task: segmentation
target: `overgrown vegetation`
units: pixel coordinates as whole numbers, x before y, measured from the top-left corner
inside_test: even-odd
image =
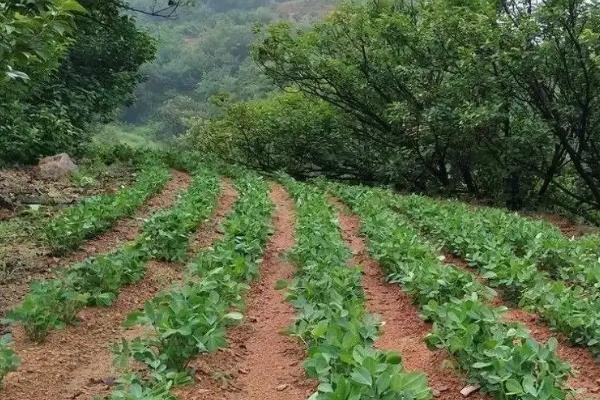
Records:
[[[597,58],[599,36],[600,6],[594,2],[567,0],[537,3],[513,1],[454,2],[449,1],[371,1],[343,4],[323,22],[307,29],[287,22],[270,26],[253,48],[253,55],[263,72],[285,91],[296,91],[302,94],[282,95],[227,107],[224,118],[198,124],[190,133],[194,141],[228,159],[237,159],[268,171],[283,168],[296,175],[309,176],[317,172],[324,175],[391,184],[400,189],[429,193],[462,194],[496,201],[515,209],[540,205],[556,207],[599,223],[600,191],[597,121],[600,115],[600,65]],[[327,110],[315,120],[315,110]],[[312,110],[303,116],[298,110]]]

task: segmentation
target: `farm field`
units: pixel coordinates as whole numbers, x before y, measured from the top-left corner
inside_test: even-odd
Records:
[[[269,176],[193,156],[167,157],[155,155],[144,160],[137,178],[113,194],[85,199],[56,213],[43,228],[49,248],[60,262],[7,305],[2,316],[4,336],[0,344],[1,399],[35,399],[321,399],[593,399],[600,398],[600,322],[598,288],[600,253],[595,236],[567,237],[550,224],[491,208],[473,208],[463,203],[396,194],[387,190],[319,181],[303,183],[284,175]]]
[[[0,2],[0,400],[600,400],[600,0],[477,0],[12,0]]]

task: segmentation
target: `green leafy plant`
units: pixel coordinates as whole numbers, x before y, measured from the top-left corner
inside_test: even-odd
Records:
[[[319,381],[318,391],[311,396],[310,400],[373,399],[431,399],[431,392],[423,375],[406,372],[402,367],[400,355],[377,350],[372,346],[378,332],[379,322],[365,311],[364,294],[361,285],[361,273],[359,269],[346,267],[350,254],[343,241],[335,214],[323,193],[316,189],[284,176],[280,178],[295,199],[297,208],[297,243],[291,255],[299,270],[293,282],[288,288],[287,298],[296,309],[298,316],[291,330],[292,334],[301,338],[308,346],[308,358],[304,365],[308,375]]]
[[[549,235],[555,237],[557,232],[546,234],[543,224],[519,222],[517,217],[508,217],[500,211],[486,209],[477,211],[459,202],[441,202],[419,196],[396,196],[390,193],[380,192],[387,204],[408,217],[424,232],[441,243],[452,252],[466,259],[471,267],[477,268],[490,285],[501,288],[506,299],[539,314],[554,329],[564,334],[576,345],[589,347],[593,353],[600,354],[600,298],[597,290],[590,290],[593,282],[585,280],[596,271],[583,261],[579,267],[569,267],[560,260],[566,260],[558,256],[565,248],[568,254],[591,254],[596,246],[588,243],[587,250],[574,250],[576,244],[566,243],[561,246],[548,239]],[[552,279],[558,275],[572,273],[581,277],[580,282],[585,281],[589,284],[579,285]],[[521,226],[526,233],[515,235],[511,226]],[[540,230],[534,237],[531,226],[541,226]],[[540,246],[548,246],[552,250],[542,251]],[[555,267],[548,267],[550,257]],[[513,222],[500,222],[503,218]],[[580,269],[586,273],[575,272]]]
[[[158,213],[151,217],[144,225],[142,234],[138,242],[144,252],[157,259],[171,261],[181,261],[186,258],[188,246],[188,235],[205,219],[210,216],[216,202],[216,198],[219,191],[219,182],[214,172],[209,169],[196,167],[192,184],[188,190],[177,202],[173,208]]]
[[[269,187],[263,179],[245,171],[234,181],[240,195],[232,213],[225,222],[223,236],[213,247],[202,252],[188,265],[189,275],[183,284],[172,289],[147,302],[143,311],[131,314],[126,322],[126,326],[145,325],[151,329],[152,334],[122,343],[116,348],[117,359],[123,367],[132,359],[147,365],[150,377],[142,383],[142,388],[151,388],[158,382],[183,383],[189,380],[187,368],[189,361],[199,354],[213,351],[226,346],[225,335],[227,326],[240,322],[244,316],[237,310],[242,309],[243,300],[242,296],[248,289],[247,283],[257,276],[258,264],[270,232],[270,218],[273,206],[269,198]]]
[[[26,332],[31,339],[38,342],[43,341],[46,337],[51,329],[61,328],[75,321],[77,313],[87,304],[88,298],[86,294],[79,293],[75,291],[62,281],[58,280],[49,280],[32,284],[30,291],[18,307],[10,311],[7,315],[7,319],[12,322],[18,322],[22,324]]]
[[[112,400],[176,400],[177,398],[169,393],[172,386],[171,382],[158,382],[154,385],[150,386],[144,384],[143,380],[134,374],[127,374],[117,380],[117,389],[113,391],[107,399]]]
[[[475,297],[459,300],[455,299],[451,302],[439,305],[433,302],[424,307],[424,311],[434,322],[433,332],[426,337],[430,347],[446,349],[455,356],[463,369],[468,371],[470,377],[480,383],[485,390],[491,393],[500,394],[501,398],[512,399],[556,399],[565,398],[566,391],[562,386],[570,372],[570,367],[559,359],[556,353],[557,342],[553,338],[543,345],[532,339],[522,326],[513,323],[509,324],[498,323],[501,319],[499,311],[483,304]]]
[[[77,205],[69,208],[49,222],[45,230],[46,239],[56,254],[64,254],[78,247],[87,239],[108,229],[120,218],[130,215],[152,195],[160,190],[166,183],[169,177],[169,173],[165,166],[158,165],[142,167],[142,171],[134,185],[129,188],[125,188],[113,195],[100,195],[89,198]]]
[[[456,358],[461,368],[486,391],[501,399],[565,399],[569,392],[564,387],[571,368],[556,355],[556,343],[551,341],[545,344],[538,343],[530,337],[520,325],[502,322],[501,314],[506,310],[487,305],[493,294],[492,290],[475,281],[469,273],[442,264],[436,255],[434,246],[419,238],[418,232],[399,214],[392,209],[395,196],[387,191],[331,184],[326,186],[349,204],[361,217],[363,222],[362,229],[369,239],[370,252],[382,265],[388,273],[388,279],[400,283],[422,309],[423,317],[433,322],[434,328],[428,339],[429,346],[447,349]]]
[[[3,379],[9,372],[14,371],[19,367],[20,361],[13,350],[9,347],[11,340],[10,335],[5,335],[0,338],[0,387]]]
[[[58,279],[35,284],[23,302],[9,314],[11,321],[23,324],[28,335],[35,341],[42,341],[50,330],[63,327],[75,322],[77,311],[87,305],[94,306],[109,306],[114,302],[121,288],[140,280],[146,272],[146,263],[158,254],[156,248],[152,247],[151,237],[146,233],[132,243],[126,245],[111,253],[87,259],[68,268],[58,275]],[[218,181],[213,172],[203,169],[195,174],[196,182],[175,206],[164,214],[169,217],[161,220],[166,222],[157,230],[161,236],[175,236],[179,238],[175,248],[179,251],[187,249],[188,236],[196,225],[211,213],[215,203],[218,190]],[[193,208],[193,219],[190,214]],[[189,220],[181,219],[189,216]],[[157,243],[164,243],[157,239]]]
[[[85,293],[88,299],[88,305],[97,306],[109,306],[114,302],[120,289],[124,286],[139,281],[144,275],[146,271],[145,267],[148,257],[138,249],[132,246],[126,246],[110,254],[87,259],[81,263],[75,265],[66,270],[62,279],[76,292]]]

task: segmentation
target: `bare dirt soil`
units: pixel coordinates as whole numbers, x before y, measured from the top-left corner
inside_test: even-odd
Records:
[[[14,257],[24,257],[27,261],[21,272],[6,282],[0,282],[0,318],[6,313],[7,309],[19,302],[28,291],[30,283],[35,280],[45,279],[52,276],[55,271],[59,269],[97,254],[107,253],[128,241],[133,240],[138,234],[144,220],[157,211],[171,206],[176,200],[179,194],[187,188],[191,181],[191,177],[186,173],[172,170],[172,177],[163,190],[158,194],[149,199],[133,216],[119,220],[110,230],[87,242],[78,250],[64,257],[54,257],[49,254],[49,250],[34,242],[12,243],[9,249]]]
[[[261,277],[251,288],[247,296],[246,307],[246,322],[229,330],[228,335],[229,347],[214,354],[200,357],[191,364],[196,369],[196,382],[193,386],[177,390],[177,395],[183,400],[206,400],[210,399],[243,400],[304,400],[314,392],[316,384],[306,378],[302,365],[305,354],[303,346],[295,339],[285,334],[285,330],[293,323],[294,310],[285,300],[283,294],[275,289],[275,285],[278,280],[288,280],[292,278],[294,269],[285,258],[285,253],[294,246],[294,212],[293,203],[280,185],[273,185],[271,197],[277,208],[273,221],[274,233],[267,245],[261,268]]]
[[[74,203],[81,198],[98,194],[117,191],[120,186],[130,184],[134,179],[134,171],[132,167],[121,163],[116,163],[105,168],[101,174],[96,174],[89,184],[79,185],[68,177],[58,180],[45,180],[38,177],[36,167],[31,167],[0,169],[0,220],[11,218],[16,215],[30,204],[36,204],[62,206]]]
[[[143,307],[144,303],[159,292],[182,278],[183,264],[151,261],[148,266],[148,272],[142,281],[123,289],[114,305],[108,308],[86,308],[78,316],[81,321],[79,325],[51,333],[46,342],[40,345],[31,343],[20,328],[15,328],[15,350],[22,359],[22,364],[17,372],[9,374],[4,381],[3,400],[88,399],[109,394],[119,372],[113,367],[111,346],[123,338],[130,339],[143,333],[143,329],[126,330],[121,326],[128,314]],[[203,246],[210,246],[219,236],[217,228],[232,206],[238,195],[228,181],[223,181],[222,191],[212,218],[201,225],[196,233],[196,237],[203,237]]]
[[[395,351],[401,355],[405,369],[414,372],[421,372],[425,374],[436,398],[447,400],[454,400],[465,399],[459,392],[467,385],[466,378],[458,372],[452,359],[445,351],[439,350],[433,351],[428,349],[424,341],[425,337],[431,329],[430,324],[424,322],[419,316],[419,311],[413,304],[411,299],[398,285],[386,282],[384,274],[379,264],[369,256],[365,242],[360,233],[360,218],[353,214],[339,200],[331,199],[332,203],[339,209],[339,219],[344,238],[353,254],[352,264],[361,266],[364,270],[363,283],[369,312],[381,316],[383,325],[380,337],[376,342],[376,346],[382,350]],[[474,393],[468,398],[477,400],[488,399],[488,397],[480,393]]]

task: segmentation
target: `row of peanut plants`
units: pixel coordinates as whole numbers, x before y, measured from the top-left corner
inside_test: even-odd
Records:
[[[512,247],[498,234],[480,229],[480,222],[470,209],[465,207],[448,207],[428,198],[416,196],[400,197],[386,191],[389,204],[393,204],[396,210],[406,215],[425,232],[438,241],[451,251],[467,260],[470,266],[478,268],[489,284],[502,289],[505,299],[538,314],[555,330],[565,335],[573,344],[587,347],[596,355],[600,355],[600,296],[575,285],[552,279],[549,273],[539,269],[535,259],[515,254]]]
[[[432,245],[419,238],[418,233],[403,217],[390,208],[389,193],[379,190],[330,184],[329,189],[346,202],[361,218],[363,232],[369,240],[369,248],[372,255],[384,269],[390,281],[399,283],[421,309],[423,317],[433,323],[433,329],[426,339],[429,347],[445,349],[454,356],[462,370],[466,372],[470,380],[498,399],[565,399],[570,393],[564,387],[571,368],[559,359],[556,353],[556,342],[553,338],[545,344],[538,343],[518,324],[502,321],[502,313],[507,309],[488,305],[493,291],[479,283],[467,272],[443,264]]]
[[[447,223],[464,223],[457,217],[466,218],[470,229],[476,230],[478,235],[493,236],[498,243],[511,249],[515,256],[530,260],[541,270],[549,273],[552,278],[562,280],[590,291],[597,292],[600,288],[600,235],[590,235],[579,238],[567,238],[556,228],[548,222],[524,218],[515,213],[510,213],[500,209],[490,208],[474,208],[460,202],[452,201],[437,202],[439,207],[446,209],[449,214],[455,216]],[[411,198],[417,201],[418,197]]]
[[[283,177],[281,179],[295,200],[297,211],[296,245],[291,255],[298,268],[297,275],[288,288],[287,297],[296,310],[298,315],[290,332],[306,343],[309,349],[305,368],[308,375],[319,381],[318,391],[309,398],[313,400],[372,399],[430,399],[432,395],[423,374],[405,372],[400,355],[375,349],[373,345],[378,333],[379,321],[365,310],[364,293],[361,284],[361,270],[347,266],[350,254],[342,238],[334,210],[328,203],[323,193],[313,187]]]
[[[224,224],[224,236],[211,248],[203,250],[188,266],[188,271],[182,283],[147,302],[143,310],[130,315],[125,324],[129,327],[140,325],[146,327],[148,334],[119,344],[115,349],[118,366],[125,371],[118,381],[118,386],[109,397],[114,400],[121,399],[167,400],[175,398],[169,391],[174,386],[189,382],[191,378],[188,363],[199,355],[215,351],[226,346],[226,327],[242,320],[243,299],[249,284],[258,274],[259,265],[265,245],[271,231],[271,217],[273,205],[269,197],[269,186],[265,180],[247,171],[234,180],[239,197],[232,212]],[[131,372],[140,362],[146,366],[144,373]]]
[[[170,176],[168,168],[157,159],[150,158],[142,165],[136,181],[132,186],[123,188],[114,194],[104,194],[91,197],[74,206],[67,209],[49,222],[43,233],[54,254],[62,255],[79,247],[85,240],[95,236],[109,229],[119,219],[131,215],[147,200],[153,195],[159,192],[166,184]]]
[[[210,215],[214,207],[219,190],[219,181],[215,173],[210,169],[200,168],[194,175],[193,181],[187,192],[181,195],[173,207],[155,215],[145,223],[141,234],[136,241],[127,244],[111,253],[89,258],[60,272],[57,278],[33,283],[30,291],[19,306],[9,312],[8,317],[9,322],[22,324],[29,337],[35,341],[43,341],[50,331],[76,322],[78,313],[84,306],[108,306],[113,303],[122,287],[138,281],[145,275],[147,262],[153,258],[172,260],[180,258],[187,248],[189,234],[205,219]],[[173,244],[173,238],[177,238],[178,242]]]

